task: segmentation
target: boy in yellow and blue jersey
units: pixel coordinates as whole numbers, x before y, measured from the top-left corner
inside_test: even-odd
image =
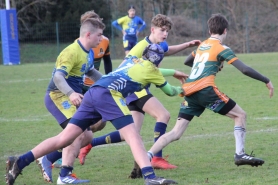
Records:
[[[153,96],[149,90],[149,88],[146,88],[141,91],[130,94],[126,99],[126,101],[134,119],[135,124],[139,132],[141,128],[143,123],[145,112],[147,113],[156,119],[154,130],[154,143],[166,132],[167,125],[170,118],[170,114],[158,100],[158,99]],[[166,57],[174,54],[187,48],[197,46],[200,44],[200,40],[193,40],[189,42],[185,42],[181,44],[173,45],[168,46],[166,39],[170,30],[172,26],[172,22],[170,18],[166,16],[161,14],[157,14],[152,20],[151,25],[151,34],[134,46],[128,55],[133,56],[141,57],[146,46],[152,43],[159,44],[163,48]],[[96,138],[95,137],[91,143],[93,147],[98,145],[107,144],[108,140],[112,143],[120,142],[122,139],[120,133],[117,131]],[[151,162],[153,167],[159,169],[173,169],[178,167],[171,164],[164,158],[161,151],[156,153]],[[137,178],[141,176],[140,171],[136,166],[130,176],[132,178]],[[110,138],[109,140],[106,138]]]
[[[73,44],[64,49],[58,57],[54,72],[53,73],[53,77],[60,73],[64,73],[69,76],[65,78],[67,83],[70,87],[73,86],[73,90],[81,94],[84,94],[84,88],[86,85],[90,85],[94,82],[89,73],[86,73],[90,70],[98,70],[100,61],[102,56],[107,55],[108,65],[104,68],[110,70],[106,72],[111,72],[112,67],[109,50],[108,39],[101,35],[100,41],[96,42],[97,46],[96,45],[88,51],[84,50],[84,46],[81,44],[80,39],[76,39]],[[57,85],[54,81],[55,78],[52,78],[47,91],[45,98],[45,103],[47,108],[57,120],[60,125],[64,130],[69,120],[76,111],[77,106],[70,106],[71,101],[68,101],[68,97],[58,90]],[[62,168],[60,167],[63,166],[63,161],[59,158],[62,158],[62,149],[48,154],[40,158],[36,161],[38,165],[41,170],[42,175],[45,181],[52,182],[52,164],[56,167]],[[72,145],[63,150],[67,155],[63,155],[63,158],[67,161],[67,165],[73,166],[73,164],[76,158],[76,154],[84,144],[83,145],[80,139]],[[88,19],[93,18],[98,19],[101,23],[102,19],[93,11],[86,11],[81,17],[80,21],[81,25]],[[68,108],[61,109],[58,103],[63,102],[63,105]],[[97,126],[100,124],[104,127],[106,125],[100,121],[101,123],[95,125]],[[84,63],[84,59],[88,60],[88,64],[82,64]],[[68,150],[75,155],[73,156],[68,154]],[[101,75],[99,72],[99,77],[93,79],[99,79]],[[89,138],[89,133],[85,135]],[[79,65],[85,65],[85,68]],[[82,86],[82,92],[79,91]],[[86,76],[85,81],[83,81],[85,76]],[[62,84],[65,86],[66,82]],[[58,106],[58,110],[56,110]],[[101,129],[97,127],[95,128]],[[87,74],[90,76],[85,75]]]
[[[98,19],[87,19],[81,24],[80,31],[80,37],[64,49],[57,58],[50,82],[47,88],[45,96],[45,105],[48,110],[56,120],[62,129],[65,129],[70,119],[74,114],[79,106],[83,98],[82,90],[83,86],[83,77],[85,74],[93,80],[97,80],[102,76],[94,67],[93,58],[94,60],[94,54],[91,48],[95,47],[100,43],[105,25]],[[74,160],[78,154],[80,147],[86,145],[88,140],[92,139],[92,132],[87,130],[75,140],[73,145],[63,148],[63,154],[68,154],[63,156],[63,164],[56,184],[62,184],[69,181],[73,183],[78,183],[89,182],[88,180],[84,180],[71,176],[72,173]],[[53,182],[50,158],[59,158],[62,156],[62,152],[56,150],[43,157],[36,159],[40,167],[45,180],[49,182]],[[33,157],[31,153],[23,156],[24,160],[32,161]],[[22,168],[27,164],[25,163],[20,163],[18,167]]]
[[[139,32],[143,31],[145,29],[146,25],[145,21],[143,21],[140,17],[135,15],[136,11],[134,6],[132,5],[130,5],[128,9],[128,15],[127,15],[116,20],[112,22],[112,25],[116,28],[122,32],[123,36],[123,44],[125,52],[125,54],[128,54],[131,49],[137,44],[137,39]],[[141,27],[138,26],[141,25]]]
[[[59,134],[51,138],[47,139],[25,154],[18,157],[10,156],[7,161],[6,174],[6,181],[8,185],[13,185],[15,180],[22,170],[37,158],[63,147],[70,145],[75,139],[91,125],[96,124],[101,118],[105,121],[110,121],[113,125],[121,134],[130,147],[134,158],[140,167],[144,178],[144,185],[153,185],[160,184],[162,185],[177,184],[174,180],[156,176],[155,172],[151,165],[142,140],[135,126],[130,112],[125,102],[125,98],[131,93],[141,90],[152,83],[161,89],[165,93],[170,96],[174,96],[182,93],[182,88],[171,86],[164,78],[161,71],[157,67],[165,54],[162,49],[158,44],[153,44],[146,47],[142,58],[132,57],[125,61],[119,68],[98,80],[85,94],[81,104],[76,112],[72,117],[64,130]],[[172,73],[181,80],[188,76],[176,70],[163,70],[168,73]],[[78,183],[68,183],[72,180],[68,178],[66,182],[61,183],[57,181],[57,184],[80,184]],[[139,72],[145,75],[138,75],[138,70]],[[83,184],[88,182],[79,182]]]

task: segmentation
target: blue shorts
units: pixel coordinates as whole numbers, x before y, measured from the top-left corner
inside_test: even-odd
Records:
[[[147,95],[152,95],[150,91],[149,92],[149,88],[146,88],[138,92],[133,93],[126,97],[126,102],[128,106],[131,102],[132,102],[137,100]]]
[[[73,116],[69,123],[74,124],[78,126],[83,130],[92,125],[96,123],[100,120],[105,121],[111,121],[114,126],[117,130],[122,128],[134,122],[130,112],[121,93],[98,86],[93,86],[85,93],[84,97],[80,106],[77,111]]]
[[[61,92],[57,92],[47,91],[45,95],[45,100],[44,98],[45,105],[49,112],[52,114],[59,124],[63,123],[64,122],[72,117],[76,111],[76,106],[72,104],[68,97],[69,96],[67,96]]]
[[[124,50],[127,51],[131,50],[137,43],[137,37],[127,37],[126,35],[126,39],[123,40],[123,42]]]

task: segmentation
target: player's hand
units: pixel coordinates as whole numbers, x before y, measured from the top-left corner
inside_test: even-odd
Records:
[[[83,95],[75,92],[73,92],[69,97],[69,98],[73,105],[78,106],[80,105],[83,98]]]
[[[188,47],[193,47],[198,46],[202,43],[201,42],[200,40],[193,40],[189,42],[188,43]]]
[[[271,81],[268,81],[270,82],[266,84],[266,85],[269,90],[269,94],[270,98],[272,97],[274,92],[274,88]]]
[[[185,83],[185,81],[188,77],[188,75],[182,72],[176,70],[173,76],[174,77],[178,79],[181,83],[181,84]]]

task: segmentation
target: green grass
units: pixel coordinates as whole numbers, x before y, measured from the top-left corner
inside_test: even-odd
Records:
[[[207,110],[198,118],[193,119],[186,132],[180,140],[170,144],[164,150],[164,155],[169,155],[168,161],[179,166],[176,170],[156,170],[157,175],[175,179],[182,185],[186,184],[195,185],[209,184],[216,185],[260,185],[264,184],[273,185],[277,184],[277,152],[278,148],[277,101],[277,95],[270,99],[268,95],[268,91],[264,84],[243,75],[232,66],[225,64],[224,68],[217,76],[216,82],[220,90],[224,92],[239,104],[247,113],[247,126],[246,149],[249,153],[253,150],[257,157],[265,159],[265,164],[259,168],[246,166],[236,167],[233,162],[233,157],[235,146],[233,132],[233,121],[226,117],[215,114]],[[11,155],[19,155],[28,151],[44,139],[55,135],[61,131],[54,118],[49,114],[44,105],[44,94],[50,78],[54,63],[32,64],[13,66],[0,66],[1,79],[0,84],[0,158],[2,181],[0,178],[0,184],[4,184],[5,164],[6,158]],[[129,147],[123,142],[119,144],[94,148],[88,156],[85,166],[81,166],[77,159],[75,163],[75,171],[80,178],[91,179],[91,184],[104,185],[143,184],[142,179],[132,180],[127,178],[133,166],[133,159]],[[258,54],[238,55],[245,63],[268,77],[272,80],[274,87],[278,87],[277,59],[278,53],[260,53]],[[152,86],[151,91],[163,104],[172,115],[167,131],[171,129],[174,125],[182,98],[178,97],[168,97]],[[33,184],[48,184],[43,181],[38,168],[34,162],[23,170],[23,175],[19,176],[15,184]],[[155,120],[147,114],[142,130],[142,136],[147,149],[151,148],[153,137],[153,128]],[[178,69],[189,74],[190,68],[183,65],[184,57],[166,57],[161,67]],[[108,124],[104,130],[97,132],[96,137],[114,130],[112,125]],[[173,78],[167,78],[172,85],[179,85],[178,81]],[[53,169],[53,178],[55,182],[59,172],[58,169]],[[114,68],[119,64],[119,60],[113,61]]]

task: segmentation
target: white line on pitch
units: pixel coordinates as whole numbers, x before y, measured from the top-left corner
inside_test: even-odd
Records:
[[[225,132],[227,133],[215,134],[204,134],[188,136],[183,136],[180,140],[190,139],[197,138],[208,138],[219,137],[223,137],[229,135],[233,135],[233,132]],[[273,132],[277,132],[278,130],[278,129],[274,128],[270,128],[268,129],[263,129],[251,131],[248,132],[248,134],[257,133],[267,132],[268,133]],[[124,141],[123,142],[111,144],[100,145],[95,147],[96,148],[107,148],[113,146],[124,146],[128,144]],[[146,140],[148,141],[144,141],[144,143],[153,143],[153,140]],[[3,155],[5,156],[1,156],[0,159],[5,159],[9,156],[7,155]],[[21,154],[12,154],[18,156]]]
[[[47,78],[43,79],[33,79],[19,80],[13,80],[1,81],[0,84],[11,83],[19,83],[30,82],[43,81],[50,80],[50,78]]]

